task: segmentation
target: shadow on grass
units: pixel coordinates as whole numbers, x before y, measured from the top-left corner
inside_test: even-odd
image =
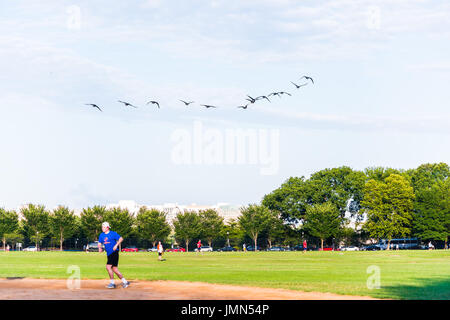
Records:
[[[450,300],[450,278],[436,278],[434,279],[416,279],[414,280],[420,282],[415,285],[411,284],[406,285],[386,286],[382,286],[382,293],[387,295],[391,298],[395,299],[418,300]]]

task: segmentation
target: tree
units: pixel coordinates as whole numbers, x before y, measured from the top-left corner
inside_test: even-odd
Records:
[[[450,223],[450,180],[448,179],[445,181],[440,181],[436,182],[428,188],[420,189],[416,191],[416,199],[414,212],[413,225],[414,234],[423,240],[440,240],[445,242],[445,247],[446,247],[450,231],[449,227]]]
[[[220,233],[224,226],[224,221],[223,217],[219,216],[216,210],[212,209],[205,210],[201,210],[199,213],[200,223],[200,228],[201,228],[200,232],[202,236],[206,238],[210,247],[212,247],[212,241],[220,236]]]
[[[75,233],[77,225],[77,218],[74,213],[74,212],[69,210],[69,208],[63,206],[59,206],[58,208],[54,210],[50,215],[50,225],[52,234],[59,242],[61,252],[63,249],[63,244],[64,240],[71,237]]]
[[[229,220],[225,222],[220,233],[221,237],[228,240],[227,243],[227,247],[231,242],[231,246],[235,246],[240,244],[240,242],[243,238],[245,233],[244,232],[240,227],[237,219],[229,219]]]
[[[23,235],[22,235],[18,233],[14,232],[15,233],[9,233],[4,235],[6,242],[10,242],[15,249],[16,244],[23,241]]]
[[[49,234],[49,212],[44,209],[46,208],[42,205],[38,205],[30,204],[28,206],[21,209],[21,213],[24,217],[23,224],[23,229],[25,236],[35,242],[37,248],[39,248],[39,243],[45,236]]]
[[[257,241],[259,234],[265,230],[270,222],[272,214],[269,208],[263,205],[252,204],[247,207],[241,208],[241,215],[238,219],[240,227],[244,230],[246,234],[250,236],[253,239],[255,247],[255,252],[257,247]]]
[[[330,237],[335,236],[339,234],[340,229],[343,219],[340,214],[339,209],[331,201],[325,203],[317,204],[312,206],[308,206],[305,218],[305,222],[303,226],[304,230],[314,237],[320,238],[321,242],[321,247],[323,251],[323,244],[324,240]]]
[[[140,235],[144,238],[149,239],[152,243],[153,247],[155,247],[158,240],[163,240],[171,233],[171,228],[169,224],[166,219],[166,213],[155,209],[149,209],[146,207],[141,207],[137,215],[136,220],[137,227]]]
[[[303,177],[289,177],[279,188],[264,196],[262,203],[263,205],[271,210],[279,213],[282,219],[286,220],[287,222],[294,223],[302,220],[306,210],[306,206],[311,203],[312,199],[310,197],[309,186],[306,179]]]
[[[270,248],[272,247],[272,243],[278,238],[282,237],[285,233],[285,226],[282,219],[279,216],[276,212],[271,212],[267,226],[265,230],[267,236],[267,240]]]
[[[119,234],[123,238],[127,238],[133,233],[134,229],[134,219],[131,213],[125,208],[115,207],[106,211],[104,217],[104,221],[109,222],[111,229]]]
[[[18,229],[19,225],[18,214],[14,211],[8,211],[3,208],[0,208],[0,236],[2,240],[3,244],[3,250],[5,250],[6,242],[6,235],[10,233],[13,233]]]
[[[186,211],[182,213],[178,213],[176,217],[174,218],[173,223],[175,231],[176,238],[185,241],[186,251],[188,251],[188,247],[191,240],[199,236],[201,231],[201,227],[199,215],[193,211]]]
[[[449,227],[449,216],[450,212],[449,203],[449,185],[450,167],[445,163],[440,163],[430,164],[421,164],[417,169],[412,169],[407,171],[410,177],[411,184],[414,189],[415,197],[413,223],[413,234],[423,240],[439,240],[444,241],[447,245],[448,237],[450,232]]]
[[[101,232],[101,225],[105,216],[106,212],[106,208],[103,206],[93,206],[95,207],[90,207],[83,209],[80,218],[80,222],[81,228],[83,232],[88,238],[91,241],[98,239]]]
[[[363,196],[363,190],[366,177],[364,173],[360,171],[355,171],[348,167],[343,166],[338,168],[326,169],[316,172],[307,180],[303,177],[291,177],[282,184],[281,187],[264,196],[262,203],[270,209],[278,212],[283,220],[291,223],[302,222],[308,206],[327,202],[331,201],[339,209],[342,216],[348,211],[354,215],[358,214],[360,209],[360,202]]]
[[[377,238],[384,238],[388,239],[388,250],[390,247],[390,241],[395,236],[401,236],[403,237],[411,232],[411,225],[414,195],[413,189],[406,178],[398,174],[391,174],[383,181],[370,180],[366,183],[364,191],[364,198],[362,202],[362,206],[367,214],[367,221],[364,226],[371,236]]]
[[[331,202],[339,209],[341,216],[344,216],[347,211],[354,215],[358,213],[360,208],[360,202],[363,196],[363,191],[366,178],[365,174],[361,171],[352,170],[350,167],[343,166],[341,167],[321,170],[311,175],[309,182],[312,190],[310,190],[310,197],[313,199],[312,204],[317,204]]]

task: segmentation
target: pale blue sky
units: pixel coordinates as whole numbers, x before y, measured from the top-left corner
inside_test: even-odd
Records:
[[[177,1],[22,1],[0,1],[0,91],[2,98],[0,118],[0,206],[13,208],[23,203],[34,202],[52,206],[63,204],[75,207],[110,203],[130,198],[140,203],[156,204],[167,202],[210,204],[221,202],[244,204],[256,202],[291,176],[306,176],[320,169],[346,165],[358,170],[374,165],[408,169],[427,162],[449,162],[450,110],[450,3],[444,0],[312,1],[275,0]],[[171,161],[172,133],[181,129],[192,131],[196,119],[206,128],[213,128],[223,132],[228,129],[278,129],[280,134],[279,171],[272,175],[261,175],[259,165],[176,165]],[[254,96],[270,93],[274,90],[292,92],[293,97],[273,98],[272,103],[261,101],[245,110],[237,109],[248,94]],[[316,82],[296,91],[290,83],[305,74],[311,75]],[[117,99],[137,104],[139,109],[124,108]],[[162,109],[144,105],[149,100],[159,100]],[[195,105],[186,108],[177,99],[195,100]],[[96,103],[104,109],[102,113],[83,104]],[[197,103],[218,105],[218,109],[203,109]]]

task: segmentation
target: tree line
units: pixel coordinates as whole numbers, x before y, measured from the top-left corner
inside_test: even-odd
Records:
[[[178,244],[190,249],[198,238],[210,245],[221,246],[228,245],[239,247],[244,243],[259,244],[270,247],[274,244],[294,246],[307,239],[323,248],[324,243],[359,244],[368,239],[392,239],[398,237],[417,237],[425,241],[442,241],[446,246],[450,232],[450,182],[448,178],[450,169],[446,163],[422,164],[416,169],[407,170],[379,167],[366,168],[362,171],[354,170],[346,166],[321,170],[312,174],[308,179],[304,177],[290,177],[280,187],[265,195],[260,203],[241,207],[241,214],[237,219],[225,221],[215,209],[180,212],[169,225],[167,213],[153,208],[142,207],[135,216],[126,209],[120,208],[107,209],[103,206],[96,206],[83,209],[79,217],[67,207],[61,206],[53,210],[47,210],[44,206],[31,204],[21,209],[22,221],[17,212],[0,208],[0,235],[3,245],[26,241],[39,246],[43,240],[58,244],[60,251],[69,239],[84,239],[85,243],[96,240],[101,232],[101,222],[106,221],[130,243],[145,240],[154,247],[158,240],[168,244]],[[349,217],[355,222],[356,228],[349,226]]]

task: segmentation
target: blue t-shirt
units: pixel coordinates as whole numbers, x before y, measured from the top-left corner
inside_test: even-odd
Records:
[[[104,244],[107,255],[109,255],[114,252],[113,248],[121,236],[117,233],[113,231],[109,231],[107,234],[103,233],[100,234],[99,239],[98,241],[103,244]],[[120,249],[117,247],[116,252]]]

